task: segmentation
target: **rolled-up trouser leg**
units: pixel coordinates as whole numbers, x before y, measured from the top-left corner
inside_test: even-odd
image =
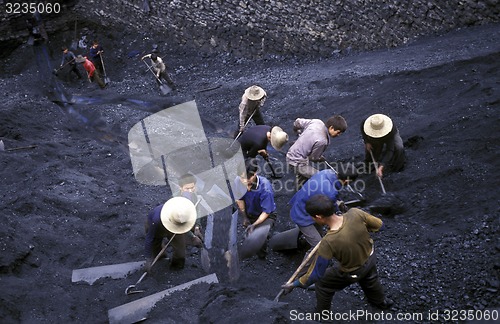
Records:
[[[310,247],[305,256],[303,260],[308,256],[316,245],[320,242],[323,235],[323,230],[321,226],[317,224],[314,224],[304,227],[299,226],[299,228],[307,242],[309,243]],[[312,262],[312,257],[305,265],[301,271],[298,276],[299,277],[306,273],[309,267]]]

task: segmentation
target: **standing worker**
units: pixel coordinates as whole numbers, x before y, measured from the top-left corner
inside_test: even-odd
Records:
[[[75,60],[78,63],[82,63],[85,70],[86,70],[89,81],[97,83],[101,89],[105,89],[106,86],[100,77],[100,76],[93,63],[85,57],[81,56],[83,55],[78,55]]]
[[[82,77],[77,67],[76,62],[76,57],[73,52],[69,51],[67,47],[62,47],[62,51],[63,53],[60,68],[61,70],[65,65],[69,65],[70,69],[69,67],[68,77],[71,78],[71,72],[75,73],[78,79],[81,79]]]
[[[267,125],[257,125],[249,128],[238,138],[238,140],[241,146],[244,158],[254,158],[258,155],[261,155],[264,159],[268,159],[267,147],[270,142],[273,148],[279,152],[288,140],[288,135],[280,127],[276,126],[272,127]]]
[[[309,243],[310,247],[309,252],[319,243],[324,234],[323,228],[319,225],[315,223],[306,210],[306,203],[312,196],[321,194],[326,196],[336,203],[335,208],[335,212],[341,212],[341,202],[339,198],[339,190],[345,185],[356,178],[356,175],[341,171],[337,174],[332,169],[326,169],[316,173],[304,184],[300,190],[296,192],[289,202],[290,207],[290,218],[299,228],[305,239]]]
[[[264,105],[267,95],[265,91],[260,87],[256,85],[252,85],[252,86],[246,89],[243,95],[239,106],[239,110],[238,131],[241,134],[244,130],[246,125],[250,118],[252,118],[256,125],[264,125],[265,123],[260,108]]]
[[[156,53],[152,53],[150,54],[145,55],[140,59],[143,60],[146,58],[150,58],[151,59],[153,72],[155,73],[157,80],[157,81],[160,85],[162,79],[166,81],[168,85],[172,90],[176,90],[176,87],[166,70],[166,66],[161,57],[159,57]]]
[[[98,71],[100,76],[104,76],[104,70],[102,62],[102,56],[101,56],[104,51],[103,47],[99,44],[97,40],[94,40],[92,46],[90,47],[89,54],[90,59]]]
[[[331,304],[334,294],[355,283],[359,283],[369,303],[380,309],[389,309],[393,304],[392,300],[385,298],[384,290],[380,283],[376,263],[376,257],[374,251],[374,243],[369,232],[377,232],[382,226],[382,220],[367,213],[357,208],[352,208],[343,215],[336,215],[335,210],[335,203],[325,195],[314,195],[306,202],[306,210],[318,225],[326,226],[330,229],[320,242],[317,252],[306,274],[292,282],[281,286],[287,294],[296,287],[306,288],[315,283],[316,301],[316,307],[315,311],[320,317],[330,312]],[[339,262],[338,266],[329,266],[329,261],[334,258]]]
[[[309,165],[309,161],[316,162],[321,162],[325,161],[323,154],[327,147],[330,141],[330,137],[335,138],[347,130],[347,124],[344,118],[339,115],[334,115],[329,118],[326,123],[318,119],[310,119],[298,118],[295,120],[293,130],[299,134],[298,138],[288,151],[286,157],[286,161],[292,168],[296,175],[296,186],[298,191],[306,181],[319,170]]]
[[[380,179],[383,175],[384,171],[400,172],[404,167],[406,158],[402,139],[397,128],[389,117],[383,114],[374,114],[361,123],[361,131],[365,146],[365,164],[370,166],[373,162],[377,163],[377,168],[376,173]],[[373,154],[375,161],[372,160],[370,150]]]

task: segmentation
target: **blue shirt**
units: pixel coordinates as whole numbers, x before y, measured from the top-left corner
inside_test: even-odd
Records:
[[[254,216],[259,216],[263,212],[270,214],[276,210],[276,205],[274,199],[274,195],[271,183],[267,178],[257,175],[256,181],[249,192],[248,189],[244,194],[241,192],[239,200],[243,200],[245,202],[245,206],[247,214]],[[245,188],[237,176],[235,180],[235,187],[239,191]]]
[[[334,171],[327,169],[319,172],[313,175],[292,198],[288,204],[292,206],[290,210],[290,216],[293,222],[294,222],[299,226],[304,227],[309,226],[315,223],[312,217],[306,211],[305,206],[308,199],[314,195],[320,194],[324,194],[335,202],[338,200],[338,190],[340,190],[342,186]]]

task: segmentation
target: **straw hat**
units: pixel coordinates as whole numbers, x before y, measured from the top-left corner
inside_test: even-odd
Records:
[[[245,90],[245,95],[249,100],[253,100],[254,101],[259,100],[265,96],[266,94],[266,92],[260,87],[256,85],[253,85]]]
[[[366,119],[363,126],[363,129],[366,135],[375,138],[380,138],[390,133],[393,127],[393,123],[391,119],[387,116],[383,114],[374,114]]]
[[[188,232],[194,225],[196,221],[197,216],[196,209],[193,203],[188,199],[184,197],[174,197],[168,200],[162,207],[160,216],[163,226],[169,231],[176,234],[182,234]]]
[[[86,58],[81,55],[78,55],[75,59],[75,60],[77,63],[81,63],[85,62]]]
[[[288,140],[288,136],[286,132],[285,132],[278,126],[274,126],[271,130],[271,137],[270,141],[273,148],[279,151],[285,144]]]

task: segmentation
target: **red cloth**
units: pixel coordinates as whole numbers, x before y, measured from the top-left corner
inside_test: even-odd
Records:
[[[83,65],[84,68],[87,72],[90,79],[92,77],[94,73],[96,68],[95,67],[93,63],[85,57],[85,63],[84,61]]]

